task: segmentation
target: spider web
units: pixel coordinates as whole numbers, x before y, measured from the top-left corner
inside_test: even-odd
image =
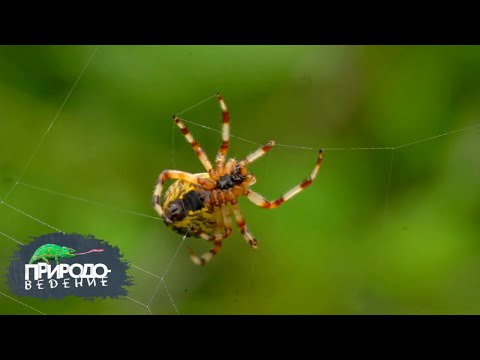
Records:
[[[79,193],[68,193],[56,190],[56,186],[44,186],[48,179],[42,179],[37,183],[25,179],[39,152],[54,137],[51,133],[62,116],[65,107],[79,91],[78,87],[88,74],[100,49],[96,46],[89,55],[58,109],[43,131],[39,131],[40,139],[29,156],[24,166],[0,199],[0,205],[7,211],[4,225],[9,231],[1,229],[0,236],[4,238],[5,243],[10,242],[17,246],[23,245],[31,235],[15,228],[19,217],[37,224],[35,231],[78,232],[72,222],[64,216],[64,223],[51,223],[42,216],[42,211],[33,211],[16,205],[15,200],[17,195],[21,204],[30,196],[32,191],[43,195],[42,205],[36,203],[32,208],[37,209],[41,206],[53,207],[64,206],[69,208],[84,206],[94,208],[105,216],[105,221],[114,224],[119,222],[117,216],[122,216],[121,221],[126,221],[130,217],[135,217],[151,223],[161,229],[149,234],[148,238],[157,238],[158,231],[165,242],[159,253],[161,257],[158,262],[145,264],[139,254],[128,247],[126,241],[120,244],[125,250],[125,257],[130,261],[131,271],[136,280],[129,297],[119,300],[105,301],[106,307],[111,307],[117,312],[153,314],[160,313],[171,313],[180,314],[178,297],[184,298],[180,291],[172,292],[170,283],[190,283],[181,277],[183,267],[176,263],[180,251],[185,251],[185,236],[176,242],[166,241],[174,238],[154,214],[133,210],[130,205],[117,206],[121,201],[117,199],[110,201],[98,200]],[[383,191],[383,217],[387,219],[392,180],[395,175],[395,163],[398,153],[424,143],[433,142],[456,134],[467,133],[478,134],[474,131],[480,128],[480,123],[474,123],[469,125],[409,141],[399,145],[382,147],[321,147],[325,152],[325,158],[333,161],[335,153],[379,152],[387,155],[382,164],[385,168],[385,187]],[[192,121],[198,116],[185,116],[203,105],[215,102],[213,94],[177,113],[192,130],[200,129],[209,134],[221,131],[198,121]],[[19,299],[4,290],[0,294],[5,300],[22,307],[28,312],[43,314],[48,313],[42,310],[42,302],[36,299]],[[275,147],[286,150],[283,154],[301,153],[310,154],[309,159],[313,162],[317,147],[277,143]],[[172,124],[171,143],[171,160],[173,168],[188,168],[191,163],[176,163],[176,138],[180,138]],[[106,239],[114,245],[118,245],[112,237],[126,238],[136,236],[132,233],[121,236],[121,231],[110,231],[99,228],[103,231],[91,231],[95,234],[110,234]],[[264,144],[245,137],[237,136],[232,133],[232,146],[242,143],[259,146]],[[86,306],[87,312],[92,311],[94,306],[101,306],[97,301],[90,307],[80,300],[67,300],[65,306],[68,312],[69,306]],[[265,158],[262,178],[267,182],[273,180],[269,168],[271,152]],[[255,251],[251,257],[251,266],[247,277],[253,279],[258,256]],[[215,154],[211,151],[219,144],[213,143],[206,146],[208,154]],[[98,136],[103,131],[112,131],[112,129],[103,129],[101,125],[97,125]],[[387,232],[386,219],[381,222],[383,233]],[[293,186],[298,179],[296,175],[287,186]],[[324,176],[324,164],[318,178]],[[5,252],[11,251],[11,247],[4,246]],[[235,129],[241,127],[232,120]],[[158,172],[166,167],[159,164]],[[201,277],[197,275],[195,281],[200,281]],[[126,307],[125,300],[132,305]],[[187,273],[192,276],[192,270]]]
[[[12,185],[0,199],[0,204],[21,215],[39,224],[56,232],[65,233],[64,231],[10,204],[7,200],[18,186],[23,186],[32,189],[45,192],[93,205],[107,208],[111,210],[152,219],[158,220],[158,217],[139,213],[134,211],[128,210],[75,196],[39,187],[28,183],[22,182],[23,178],[60,115],[65,105],[68,101],[89,66],[99,47],[97,45],[91,53],[52,120],[43,134],[20,174]],[[135,264],[130,263],[131,268],[141,272],[157,280],[158,283],[147,305],[127,295],[126,298],[136,304],[145,308],[147,313],[152,314],[149,305],[153,300],[162,285],[176,313],[179,314],[177,306],[168,288],[165,278],[185,239],[184,236],[170,261],[161,275],[156,274],[145,269]],[[0,295],[40,314],[45,314],[45,313],[1,291]],[[25,244],[6,233],[0,232],[0,235],[20,245]]]

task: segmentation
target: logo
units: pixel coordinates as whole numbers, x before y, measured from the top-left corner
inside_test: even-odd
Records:
[[[122,259],[119,249],[110,245],[103,240],[99,240],[92,236],[84,236],[77,234],[52,233],[36,238],[30,244],[21,246],[14,255],[9,267],[7,277],[10,288],[16,295],[33,297],[46,299],[51,298],[62,298],[72,295],[89,299],[98,298],[114,298],[128,295],[127,287],[133,284],[131,277],[127,276],[128,263]]]

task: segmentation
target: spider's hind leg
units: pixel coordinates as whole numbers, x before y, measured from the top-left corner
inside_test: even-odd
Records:
[[[245,239],[245,240],[252,248],[257,249],[258,246],[257,241],[248,229],[244,219],[241,211],[238,205],[238,203],[233,203],[232,206],[235,215],[236,221],[237,224],[240,229],[241,232]]]
[[[209,251],[198,257],[190,248],[188,249],[192,262],[198,265],[202,266],[208,263],[213,257],[213,256],[219,252],[222,246],[222,241],[230,235],[232,231],[231,219],[230,214],[228,207],[224,203],[221,206],[222,211],[219,215],[223,218],[220,221],[217,217],[217,229],[221,228],[222,223],[225,230],[223,233],[218,233],[214,235],[209,235],[199,230],[191,229],[194,233],[208,241],[214,241],[214,247]]]

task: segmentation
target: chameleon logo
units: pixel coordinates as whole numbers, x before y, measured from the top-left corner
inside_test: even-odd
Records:
[[[89,251],[81,253],[76,253],[76,250],[65,246],[61,246],[53,244],[46,244],[39,247],[34,253],[32,257],[29,262],[29,264],[34,264],[41,260],[48,264],[50,262],[47,260],[53,260],[53,258],[58,266],[60,258],[72,258],[76,256],[88,254],[94,252],[103,252],[105,249],[93,249]]]
[[[128,295],[127,287],[133,284],[132,278],[126,274],[130,264],[122,258],[119,248],[109,244],[104,240],[100,240],[91,235],[85,236],[78,234],[51,233],[36,238],[28,244],[19,246],[13,257],[8,270],[7,277],[9,286],[13,293],[19,296],[26,296],[40,298],[62,298],[73,295],[92,300],[96,298],[114,298]]]

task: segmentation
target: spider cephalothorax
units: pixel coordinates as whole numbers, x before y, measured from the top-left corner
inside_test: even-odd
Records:
[[[310,185],[317,174],[322,160],[322,151],[320,150],[315,167],[309,177],[276,200],[269,201],[249,188],[256,182],[255,176],[247,170],[248,165],[268,152],[275,145],[272,140],[240,161],[233,159],[225,161],[229,143],[229,115],[226,104],[220,94],[217,94],[223,116],[222,144],[216,158],[216,166],[214,170],[205,152],[194,139],[179,117],[174,116],[175,122],[193,148],[207,172],[194,174],[176,170],[164,170],[159,176],[153,196],[153,206],[162,218],[166,225],[183,235],[201,237],[214,243],[214,247],[208,252],[199,257],[190,250],[191,259],[195,264],[204,265],[219,251],[222,245],[222,241],[230,235],[232,230],[232,212],[245,239],[253,248],[257,248],[257,242],[246,226],[244,219],[237,202],[238,197],[245,196],[253,203],[264,208],[271,209],[279,206]],[[164,182],[168,179],[177,179],[168,189],[163,198],[161,196]]]

